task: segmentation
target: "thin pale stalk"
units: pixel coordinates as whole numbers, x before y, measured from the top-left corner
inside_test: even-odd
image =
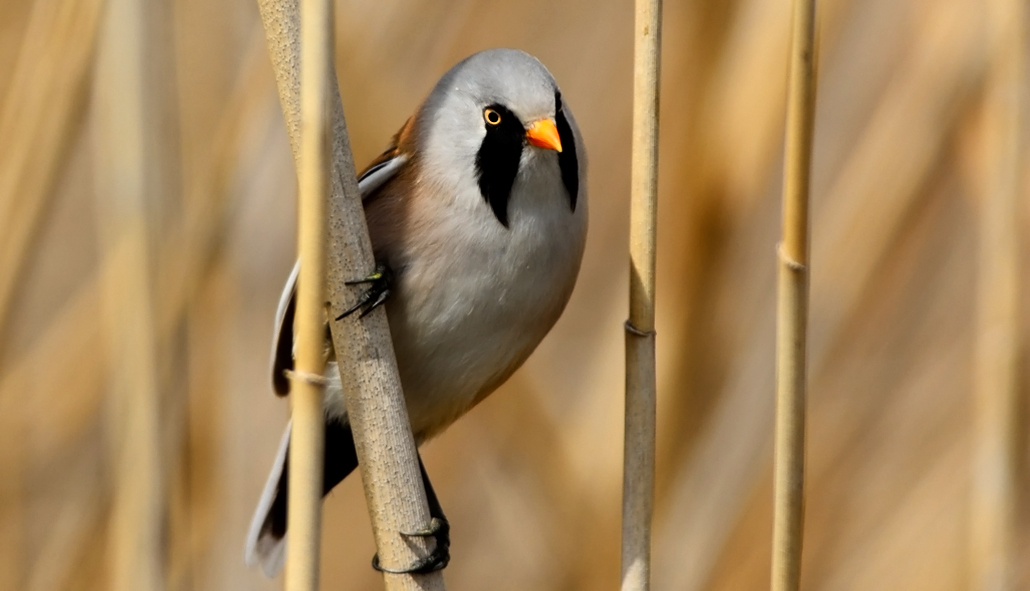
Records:
[[[82,107],[88,91],[88,77],[91,71],[93,49],[103,4],[102,0],[35,0],[32,7],[32,15],[24,35],[9,88],[5,91],[0,118],[0,174],[0,334],[9,319],[10,308],[52,195],[52,187],[63,158],[82,120]]]
[[[303,0],[301,5],[300,116],[300,155],[298,159],[298,252],[302,264],[298,281],[296,320],[297,337],[295,370],[291,384],[292,426],[289,454],[289,478],[288,519],[290,531],[286,565],[285,591],[314,591],[318,590],[320,547],[322,486],[324,458],[324,424],[322,375],[326,365],[324,335],[326,209],[328,178],[326,103],[331,41],[331,5],[329,0]]]
[[[634,30],[634,84],[631,191],[630,244],[630,301],[629,318],[626,324],[626,380],[621,591],[645,591],[650,588],[651,556],[651,531],[654,499],[656,396],[654,311],[655,297],[659,88],[661,36],[661,0],[637,0]]]
[[[160,450],[161,435],[156,367],[156,345],[150,281],[149,238],[153,233],[147,222],[147,181],[155,166],[147,151],[148,113],[145,101],[146,5],[138,0],[111,0],[107,3],[99,47],[94,85],[93,115],[96,127],[95,140],[97,212],[104,256],[103,291],[108,359],[111,368],[110,395],[111,443],[115,480],[110,529],[111,587],[117,591],[164,588],[162,530],[164,503]]]
[[[26,493],[26,473],[30,462],[38,461],[37,456],[28,454],[26,442],[31,441],[29,424],[21,408],[33,383],[28,375],[22,380],[12,371],[5,371],[0,382],[0,546],[6,550],[0,554],[0,589],[17,589],[23,585],[24,578],[29,570],[26,566],[27,514],[30,499]]]
[[[988,5],[994,37],[993,68],[988,82],[987,101],[990,163],[986,191],[981,202],[975,380],[976,405],[971,518],[971,589],[977,591],[1007,591],[1016,588],[1015,551],[1019,479],[1020,409],[1019,401],[1020,315],[1020,230],[1025,193],[1022,186],[1024,153],[1025,103],[1022,90],[1025,82],[1026,9],[1023,0],[996,0]]]
[[[806,337],[808,306],[808,241],[809,185],[816,83],[815,52],[815,0],[794,0],[794,7],[787,109],[783,199],[782,239],[778,251],[778,295],[777,318],[775,461],[774,474],[774,513],[771,580],[772,591],[797,591],[800,585],[804,508],[804,463],[806,384]]]
[[[433,540],[401,534],[427,530],[431,521],[398,373],[385,311],[380,308],[363,318],[353,315],[331,323],[331,332],[375,539],[382,565],[393,570],[405,568],[433,550]],[[334,318],[356,300],[358,292],[345,286],[347,280],[369,276],[375,266],[357,183],[338,86],[330,77],[328,113],[331,130],[331,162],[327,266],[328,316]],[[297,75],[299,32],[299,17],[296,0],[258,0],[275,72],[278,90],[295,158],[299,160],[299,81]],[[444,590],[441,571],[424,575],[386,574],[384,578],[387,590]]]

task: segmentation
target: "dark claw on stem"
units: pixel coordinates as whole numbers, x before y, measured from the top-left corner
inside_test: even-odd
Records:
[[[385,302],[389,296],[392,279],[392,273],[386,265],[379,263],[373,273],[364,279],[349,281],[345,282],[346,285],[370,284],[367,290],[363,292],[354,305],[335,318],[337,321],[352,314],[360,309],[362,312],[358,318],[363,318]]]
[[[394,570],[381,567],[377,553],[372,560],[372,566],[376,571],[392,574],[425,574],[441,570],[447,566],[450,560],[449,549],[449,525],[446,519],[433,517],[428,528],[418,532],[401,534],[408,537],[433,537],[436,541],[436,548],[427,556],[406,569],[400,570]]]

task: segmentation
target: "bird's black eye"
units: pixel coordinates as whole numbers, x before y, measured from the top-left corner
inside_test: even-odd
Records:
[[[496,111],[492,109],[488,108],[484,110],[484,118],[486,122],[490,125],[496,125],[500,124],[501,120],[501,115]]]

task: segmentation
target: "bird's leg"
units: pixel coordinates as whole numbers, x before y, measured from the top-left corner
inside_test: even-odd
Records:
[[[449,536],[449,525],[434,491],[419,453],[418,457],[421,474],[425,489],[431,518],[429,526],[424,530],[401,534],[410,537],[433,537],[436,542],[434,550],[427,556],[406,569],[400,570],[387,569],[381,566],[377,554],[373,557],[372,565],[375,570],[393,574],[424,574],[444,569],[448,564],[450,559],[449,550],[450,541]]]
[[[355,304],[337,317],[337,321],[361,309],[362,311],[359,317],[363,318],[376,308],[384,303],[390,295],[393,279],[393,274],[391,270],[385,263],[377,263],[374,273],[363,279],[344,282],[348,285],[370,284],[367,290],[360,296]]]
[[[430,571],[443,569],[449,563],[449,548],[450,542],[449,533],[450,529],[449,524],[436,495],[420,455],[418,454],[419,465],[422,479],[427,497],[427,503],[431,518],[429,527],[424,531],[411,534],[418,536],[432,536],[436,541],[436,548],[429,558],[434,558],[439,565]]]

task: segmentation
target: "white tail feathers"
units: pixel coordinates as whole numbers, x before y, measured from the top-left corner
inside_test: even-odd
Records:
[[[289,423],[286,428],[272,469],[257,506],[248,532],[245,551],[245,561],[248,566],[259,564],[266,577],[273,577],[283,568],[285,557],[286,537],[277,538],[264,526],[278,491],[278,484],[285,464],[290,438],[291,428]]]

